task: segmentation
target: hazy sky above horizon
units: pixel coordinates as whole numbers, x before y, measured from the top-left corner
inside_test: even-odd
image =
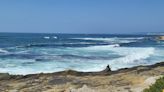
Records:
[[[0,0],[0,32],[32,32],[36,33],[39,32],[43,33],[47,32],[54,33],[134,33],[157,32],[164,32],[164,0]]]

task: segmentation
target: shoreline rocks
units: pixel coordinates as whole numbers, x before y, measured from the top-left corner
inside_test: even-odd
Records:
[[[76,91],[83,92],[87,90],[91,91],[102,92],[130,92],[136,92],[136,90],[140,90],[139,92],[148,87],[153,82],[149,81],[149,80],[158,76],[164,75],[164,62],[159,62],[161,63],[153,64],[155,65],[139,66],[128,68],[120,69],[115,71],[111,71],[109,64],[103,71],[95,72],[80,72],[71,70],[61,71],[62,72],[48,73],[33,74],[25,75],[10,75],[7,73],[0,73],[0,91],[9,92],[16,90],[19,92],[67,92],[70,88],[71,92]],[[6,90],[8,91],[3,91]]]
[[[164,36],[159,36],[158,35],[157,40],[164,41]]]

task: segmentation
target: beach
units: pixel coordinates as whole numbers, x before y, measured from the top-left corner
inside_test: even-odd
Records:
[[[143,89],[147,88],[152,84],[156,82],[154,81],[164,75],[164,62],[163,62],[152,65],[144,66],[138,66],[130,68],[125,68],[114,71],[109,71],[111,70],[106,71],[106,69],[102,71],[96,72],[80,72],[71,70],[61,71],[63,72],[49,73],[31,74],[29,75],[10,75],[6,73],[1,73],[0,76],[0,91],[3,92],[141,92],[144,90]]]

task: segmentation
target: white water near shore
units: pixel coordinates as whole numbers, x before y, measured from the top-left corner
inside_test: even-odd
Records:
[[[101,37],[104,35],[100,35],[100,37],[92,37],[93,35],[90,37],[72,37],[74,36],[68,34],[69,38],[63,38],[66,36],[61,37],[61,35],[44,35],[30,38],[31,35],[26,37],[22,37],[23,40],[16,36],[15,39],[15,44],[17,44],[15,47],[1,48],[0,51],[0,72],[5,72],[12,74],[25,74],[23,75],[29,74],[42,73],[40,72],[46,73],[50,73],[70,69],[78,71],[88,72],[93,71],[100,71],[104,69],[109,64],[112,70],[118,70],[116,69],[131,67],[141,65],[148,65],[163,61],[164,57],[163,54],[164,50],[161,46],[163,45],[162,41],[161,43],[155,42],[151,40],[146,37],[128,36],[121,35],[120,37]],[[17,43],[22,42],[20,41],[24,42],[23,45],[18,45]],[[5,44],[9,44],[11,43],[7,43]],[[84,36],[86,35],[81,35]],[[28,41],[23,41],[26,40]]]
[[[70,53],[73,55],[69,57],[68,56],[66,57],[59,55],[55,55],[55,53],[52,53],[52,56],[44,56],[40,57],[40,60],[44,59],[42,60],[44,61],[38,61],[31,59],[7,59],[2,61],[4,62],[1,62],[1,66],[4,65],[4,67],[2,68],[0,68],[0,72],[8,72],[12,74],[25,74],[42,73],[40,72],[48,73],[66,70],[67,69],[72,69],[74,70],[87,72],[90,71],[98,71],[103,70],[106,66],[108,63],[111,67],[113,71],[114,70],[127,67],[131,67],[135,65],[146,64],[148,64],[148,61],[146,60],[155,54],[155,48],[151,47],[115,47],[115,45],[108,45],[104,46],[97,46],[85,47],[75,48],[55,49],[57,48],[51,49],[46,49],[45,52],[44,51],[44,49],[40,49],[42,53],[46,53],[50,53],[49,51],[58,53],[59,54],[66,53]],[[120,57],[114,58],[105,58],[105,57],[109,57],[113,55],[117,55]],[[92,58],[90,59],[84,57],[91,57],[94,56],[92,60]],[[100,57],[104,55],[104,59],[102,58],[97,58]],[[101,52],[103,53],[98,53]],[[96,58],[98,59],[93,59]]]

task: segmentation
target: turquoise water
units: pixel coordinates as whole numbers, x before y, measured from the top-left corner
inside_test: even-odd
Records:
[[[108,63],[111,67],[113,71],[121,68],[137,66],[138,65],[147,65],[156,63],[164,60],[164,42],[159,42],[154,40],[154,36],[146,35],[118,35],[96,34],[43,34],[7,33],[1,33],[0,36],[0,72],[7,72],[11,74],[31,74],[45,72],[43,73],[48,73],[66,70],[69,69],[86,72],[91,71],[98,71],[103,70]]]

